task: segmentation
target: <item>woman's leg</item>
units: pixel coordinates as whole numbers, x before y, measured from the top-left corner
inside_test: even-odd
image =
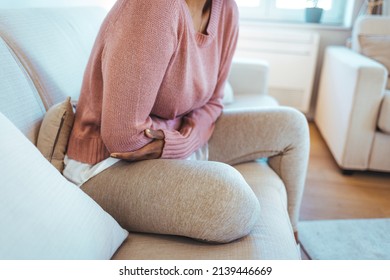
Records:
[[[277,107],[273,108],[268,108],[244,110],[226,110],[218,120],[213,134],[209,142],[209,160],[217,161],[227,163],[231,165],[264,157],[268,158],[268,162],[271,167],[281,178],[284,183],[287,190],[288,200],[288,209],[294,231],[296,232],[300,205],[306,176],[309,152],[309,137],[307,120],[303,114],[294,109],[283,107]]]
[[[222,243],[231,241],[244,236],[249,233],[258,219],[260,210],[259,203],[254,193],[239,172],[229,165],[216,162],[181,160],[148,160],[135,163],[128,163],[121,161],[84,183],[82,189],[89,195],[104,209],[109,213],[125,228],[130,231],[178,235],[185,236],[206,241]]]

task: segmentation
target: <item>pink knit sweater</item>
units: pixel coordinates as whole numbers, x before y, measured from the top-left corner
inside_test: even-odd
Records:
[[[162,129],[165,135],[165,144],[163,149],[162,158],[186,158],[209,140],[216,120],[221,115],[223,91],[230,67],[238,36],[238,11],[234,0],[212,0],[210,19],[207,29],[207,35],[196,32],[193,26],[192,18],[185,0],[118,0],[103,23],[92,51],[85,73],[74,126],[68,148],[68,157],[85,163],[94,164],[107,158],[113,152],[121,152],[137,150],[152,141],[144,135],[145,128]]]

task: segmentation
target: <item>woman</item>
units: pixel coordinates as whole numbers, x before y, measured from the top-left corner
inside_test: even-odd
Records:
[[[115,187],[120,189],[118,196],[127,198],[109,211],[124,226],[130,230],[182,235],[214,242],[228,242],[248,234],[259,217],[259,207],[257,199],[244,179],[232,167],[211,162],[168,162],[161,159],[207,158],[207,144],[212,136],[218,139],[219,135],[213,135],[215,123],[222,111],[223,90],[228,75],[238,36],[238,11],[234,0],[118,0],[104,22],[95,43],[85,74],[74,126],[69,145],[64,175],[87,190],[102,206]],[[235,163],[260,157],[264,154],[255,134],[248,142],[250,153],[243,157],[244,147],[237,148],[241,143],[235,141],[236,135],[224,135],[228,138],[215,145],[210,140],[210,156],[221,147],[224,151],[213,157],[224,162]],[[246,113],[234,113],[224,119],[233,127],[241,127],[240,121],[248,119]],[[148,186],[145,182],[150,177],[156,176],[156,172],[166,177],[160,179],[163,184]],[[113,166],[119,159],[138,163],[126,164],[122,161]],[[94,185],[103,183],[104,187],[101,192]],[[158,216],[149,209],[150,203],[156,209]],[[250,136],[251,131],[241,131],[241,135]],[[142,174],[132,179],[128,174]],[[144,171],[135,172],[141,165]],[[160,159],[156,161],[142,161],[146,159]],[[251,121],[257,128],[258,120]],[[282,142],[280,150],[286,148]],[[146,171],[149,177],[142,177]],[[194,175],[194,169],[200,173]]]

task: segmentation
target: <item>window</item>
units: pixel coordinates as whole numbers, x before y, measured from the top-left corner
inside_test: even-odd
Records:
[[[236,0],[240,10],[241,18],[283,22],[304,22],[305,12],[305,7],[311,7],[309,1],[305,0]],[[340,25],[344,24],[345,12],[348,0],[319,0],[318,7],[324,8],[321,23],[325,24]]]
[[[309,6],[307,0],[297,0],[293,1],[289,0],[276,0],[276,8],[283,9],[303,9]],[[332,6],[332,0],[321,0],[323,1],[319,1],[319,7],[323,8],[326,10],[330,10]]]

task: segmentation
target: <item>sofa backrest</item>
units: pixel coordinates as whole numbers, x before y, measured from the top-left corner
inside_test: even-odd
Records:
[[[390,71],[390,16],[369,15],[367,16],[362,16],[357,19],[354,25],[352,35],[352,49],[360,53],[377,61],[385,66],[390,74]],[[390,75],[389,76],[387,84],[387,89],[390,89]]]
[[[92,47],[101,24],[107,12],[103,8],[93,7],[76,7],[74,8],[41,8],[19,9],[0,9],[0,74],[0,111],[3,113],[35,143],[37,131],[44,112],[53,105],[64,100],[69,96],[74,100],[78,99],[84,72]]]
[[[10,119],[35,145],[41,121],[45,113],[45,109],[41,100],[38,92],[28,74],[5,42],[0,37],[0,112]]]

